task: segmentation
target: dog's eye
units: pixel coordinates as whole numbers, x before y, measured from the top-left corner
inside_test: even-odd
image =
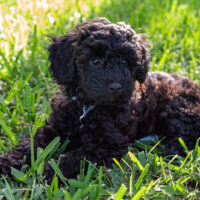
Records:
[[[124,64],[127,64],[127,61],[124,59],[123,59],[120,61]]]
[[[95,58],[91,60],[91,63],[94,65],[99,65],[101,62],[100,58]]]

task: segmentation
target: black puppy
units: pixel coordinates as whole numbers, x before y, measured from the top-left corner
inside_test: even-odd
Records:
[[[55,137],[59,136],[63,144],[68,138],[70,142],[66,149],[67,156],[60,159],[60,168],[64,176],[68,178],[75,177],[80,169],[80,162],[84,157],[90,161],[99,165],[105,164],[110,166],[114,157],[118,159],[127,151],[129,145],[138,139],[153,133],[161,136],[165,136],[164,147],[164,153],[169,154],[181,153],[182,149],[177,140],[181,136],[189,148],[193,148],[198,137],[200,137],[200,86],[185,78],[175,75],[170,75],[159,72],[147,74],[150,60],[150,52],[142,34],[137,34],[128,26],[124,24],[113,24],[105,18],[98,18],[79,25],[71,32],[58,38],[54,38],[52,43],[49,47],[49,59],[51,63],[50,68],[53,77],[61,87],[60,91],[56,93],[52,101],[52,112],[44,127],[39,128],[34,139],[35,148],[40,147],[45,148]],[[30,139],[26,138],[14,149],[10,153],[0,156],[0,173],[10,175],[12,167],[20,169],[23,164],[30,164]],[[46,176],[51,179],[54,173],[50,166],[46,163],[45,170]]]

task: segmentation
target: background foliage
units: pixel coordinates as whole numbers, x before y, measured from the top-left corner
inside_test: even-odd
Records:
[[[97,17],[106,17],[113,22],[123,21],[129,24],[138,32],[148,34],[152,56],[151,71],[159,70],[179,73],[199,82],[200,74],[200,1],[194,0],[170,0],[166,1],[152,0],[95,0],[29,0],[0,0],[0,152],[4,153],[11,150],[25,134],[34,135],[37,127],[43,125],[50,112],[49,99],[58,88],[51,78],[48,69],[48,57],[46,48],[50,42],[49,36],[59,36],[71,30],[78,23]],[[197,144],[194,152],[189,152],[186,158],[176,156],[172,158],[162,158],[157,143],[149,144],[135,143],[122,161],[113,160],[113,169],[98,168],[91,164],[86,177],[82,172],[76,180],[66,180],[62,178],[65,186],[59,187],[57,183],[58,176],[62,177],[55,162],[50,161],[57,173],[51,185],[47,185],[43,179],[43,164],[52,149],[59,148],[59,142],[57,138],[47,149],[39,151],[37,163],[29,171],[25,170],[21,172],[12,170],[16,180],[9,180],[4,177],[0,177],[0,199],[68,199],[178,199],[200,199],[200,149]],[[180,140],[186,150],[184,142]],[[83,166],[81,172],[85,171]]]

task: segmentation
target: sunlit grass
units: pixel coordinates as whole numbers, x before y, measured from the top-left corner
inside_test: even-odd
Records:
[[[0,6],[0,40],[1,38],[0,48],[4,50],[6,57],[10,54],[11,48],[15,53],[24,48],[25,50],[29,39],[29,36],[33,30],[33,26],[37,24],[37,28],[41,34],[48,34],[44,31],[53,24],[60,26],[60,22],[57,19],[61,17],[65,19],[65,23],[63,29],[66,28],[66,30],[76,24],[77,22],[86,20],[86,19],[91,8],[89,5],[94,4],[98,5],[100,1],[86,0],[88,1],[80,0],[53,0],[55,1],[47,0],[18,0],[14,1],[9,1],[1,5]]]

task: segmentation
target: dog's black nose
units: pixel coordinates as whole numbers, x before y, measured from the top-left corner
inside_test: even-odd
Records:
[[[112,92],[116,93],[121,91],[122,89],[122,85],[119,83],[111,83],[108,87],[110,91],[111,92]]]

